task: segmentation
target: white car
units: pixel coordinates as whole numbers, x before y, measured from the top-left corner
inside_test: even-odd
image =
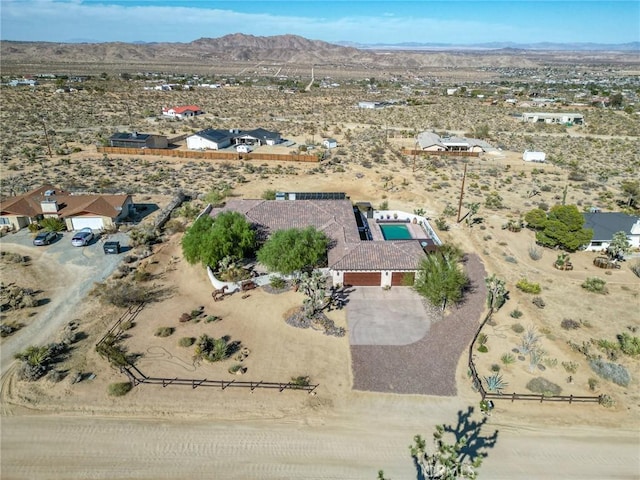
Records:
[[[93,239],[94,235],[91,228],[87,227],[80,230],[74,234],[71,241],[72,245],[76,247],[80,247],[88,245]]]

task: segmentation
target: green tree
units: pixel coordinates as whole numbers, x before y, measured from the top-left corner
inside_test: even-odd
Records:
[[[611,259],[615,259],[624,256],[624,254],[629,253],[631,249],[631,245],[624,231],[619,231],[614,234],[611,242],[607,248],[607,254]]]
[[[417,292],[428,300],[432,305],[440,307],[444,310],[448,302],[457,302],[462,299],[464,287],[468,284],[468,278],[461,268],[459,263],[460,257],[450,253],[445,253],[437,252],[427,256],[422,261],[413,287]]]
[[[610,107],[614,108],[618,108],[622,107],[623,103],[623,97],[621,93],[617,93],[612,95],[609,97],[609,103]]]
[[[427,480],[454,480],[462,478],[476,478],[476,469],[482,464],[482,457],[477,457],[473,462],[466,460],[463,452],[467,444],[468,438],[464,437],[452,444],[446,443],[443,438],[445,430],[444,425],[437,425],[433,437],[435,448],[432,454],[427,453],[426,442],[419,434],[414,437],[414,443],[409,446],[411,454],[417,466],[420,470],[421,477]]]
[[[625,202],[629,206],[633,206],[637,204],[640,200],[640,181],[636,180],[630,180],[621,182],[621,189],[626,198]]]
[[[194,264],[198,262],[215,268],[221,260],[227,257],[244,258],[254,253],[256,242],[255,232],[244,216],[236,212],[222,212],[213,219],[208,216],[201,216],[185,233],[182,240],[182,248],[185,258],[189,263]]]
[[[66,225],[63,219],[52,217],[46,217],[39,222],[41,226],[45,231],[58,232],[62,231],[66,229]]]
[[[324,263],[329,241],[326,235],[313,227],[308,227],[304,229],[293,228],[274,232],[257,253],[257,259],[271,270],[287,275],[296,271],[312,269]]]
[[[580,247],[589,243],[593,235],[593,230],[583,228],[584,218],[575,205],[556,205],[550,211],[548,215],[541,209],[536,209],[532,210],[525,215],[525,219],[530,227],[536,229],[536,241],[540,244],[549,247],[559,247],[571,251],[575,251]]]

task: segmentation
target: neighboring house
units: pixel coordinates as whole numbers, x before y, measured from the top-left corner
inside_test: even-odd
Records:
[[[186,140],[188,149],[195,150],[217,150],[231,146],[232,136],[228,130],[222,130],[206,129],[189,136]]]
[[[336,140],[332,138],[328,138],[323,140],[322,144],[325,148],[330,149],[337,148],[338,144],[337,140]]]
[[[420,239],[384,241],[381,236],[379,240],[363,239],[362,233],[367,221],[349,199],[340,199],[339,194],[317,194],[315,199],[299,199],[309,198],[312,194],[288,194],[279,196],[277,200],[248,200],[230,199],[223,208],[213,208],[209,214],[213,217],[224,211],[235,211],[243,214],[257,230],[262,238],[266,238],[271,233],[282,229],[314,227],[328,236],[331,241],[327,256],[329,271],[334,285],[379,286],[403,285],[404,275],[415,276],[421,261],[425,256],[425,245],[440,244],[439,239],[435,242],[425,231]]]
[[[162,115],[168,117],[181,119],[194,117],[205,113],[196,105],[188,105],[184,106],[166,107],[162,109]]]
[[[146,148],[163,149],[168,148],[168,140],[166,136],[151,134],[147,134],[135,132],[130,133],[116,133],[111,136],[109,140],[109,145],[112,147],[129,148]]]
[[[242,131],[235,129],[226,130],[220,129],[209,129],[203,130],[191,136],[187,137],[187,147],[190,149],[211,149],[216,150],[228,147],[233,145],[237,146],[244,145],[254,146],[271,145],[281,144],[282,140],[280,133],[259,128],[248,131]],[[245,154],[252,150],[252,148],[242,149]]]
[[[492,149],[491,145],[484,141],[477,139],[461,137],[441,137],[433,132],[426,131],[418,134],[417,141],[419,148],[424,151],[433,151],[470,152],[481,153],[486,151]]]
[[[544,163],[546,160],[546,155],[544,152],[530,151],[525,151],[522,157],[524,161]]]
[[[558,113],[536,112],[531,113],[522,113],[522,121],[529,123],[546,123],[555,124],[578,125],[584,124],[584,118],[582,114],[574,113]]]
[[[602,251],[607,249],[612,239],[614,234],[621,231],[625,232],[632,248],[635,249],[640,249],[640,217],[617,212],[592,212],[583,214],[585,221],[584,228],[593,229],[594,233],[593,237],[590,243],[586,248],[587,251]]]
[[[120,195],[74,194],[58,189],[50,185],[44,185],[39,188],[25,194],[3,200],[0,204],[0,226],[9,226],[16,231],[40,220],[47,217],[51,217],[63,219],[68,230],[77,230],[87,227],[98,230],[110,227],[122,221],[132,213],[133,209],[132,196],[124,194]]]

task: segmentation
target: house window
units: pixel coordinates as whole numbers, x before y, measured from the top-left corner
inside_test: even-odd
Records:
[[[9,219],[7,218],[0,217],[0,225],[9,225],[10,223]]]
[[[591,244],[591,246],[596,247],[602,246],[603,242],[601,241],[592,241]]]

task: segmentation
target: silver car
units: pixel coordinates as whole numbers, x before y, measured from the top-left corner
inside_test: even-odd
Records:
[[[76,247],[80,247],[88,245],[93,239],[94,235],[91,228],[87,227],[80,230],[74,234],[71,241],[72,245]]]

